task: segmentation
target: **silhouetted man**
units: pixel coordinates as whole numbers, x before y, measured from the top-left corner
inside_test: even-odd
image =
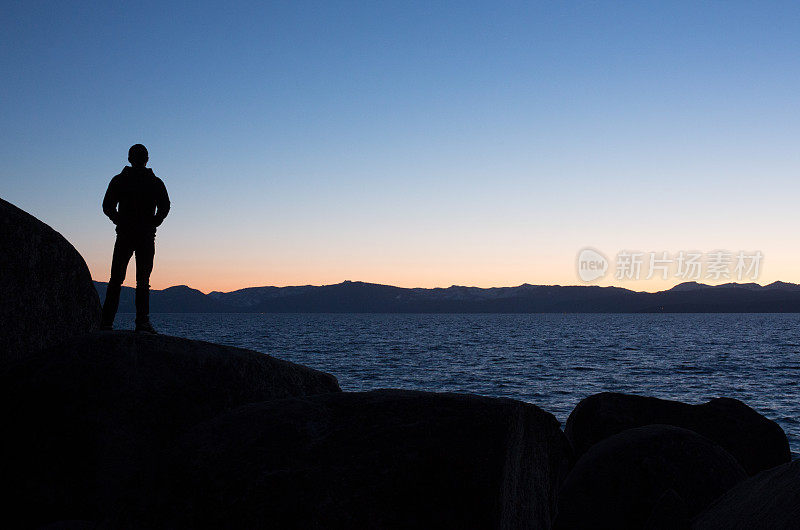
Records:
[[[149,280],[153,266],[156,228],[162,223],[170,209],[170,201],[163,181],[154,175],[151,169],[145,167],[149,157],[147,149],[140,143],[129,148],[128,159],[131,165],[124,167],[121,173],[112,178],[103,200],[103,211],[116,226],[117,236],[113,253],[110,277],[102,310],[101,329],[111,330],[119,302],[121,288],[129,261],[134,253],[136,261],[136,331],[156,333],[149,320]]]

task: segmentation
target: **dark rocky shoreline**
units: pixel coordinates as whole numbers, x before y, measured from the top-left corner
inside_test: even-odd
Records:
[[[788,440],[779,426],[739,401],[722,397],[700,406],[645,397],[606,393],[587,397],[574,409],[563,431],[553,415],[529,403],[481,396],[395,390],[343,393],[333,375],[243,349],[160,335],[97,331],[99,301],[82,258],[58,232],[0,199],[3,310],[0,321],[0,388],[5,424],[0,472],[6,484],[4,528],[506,528],[798,528],[800,517],[800,467],[790,461]]]

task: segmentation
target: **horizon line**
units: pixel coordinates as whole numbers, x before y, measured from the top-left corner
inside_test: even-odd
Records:
[[[300,284],[279,286],[275,285],[263,285],[243,287],[227,291],[213,290],[207,292],[185,284],[178,284],[159,289],[150,289],[160,291],[178,287],[185,287],[199,292],[205,295],[216,293],[225,294],[249,289],[272,288],[313,287],[327,287],[351,283],[356,283],[414,290],[421,289],[428,290],[462,288],[487,290],[494,289],[509,289],[527,286],[538,287],[586,287],[615,288],[640,293],[655,293],[668,291],[680,285],[693,284],[708,287],[735,286],[757,286],[761,288],[776,284],[799,285],[795,283],[778,280],[764,284],[756,282],[738,282],[732,281],[715,284],[703,283],[695,280],[691,280],[677,283],[668,288],[651,291],[634,289],[617,285],[602,285],[586,282],[579,284],[535,284],[526,282],[516,285],[483,287],[453,284],[446,287],[403,287],[385,283],[367,282],[359,280],[343,280],[337,283],[323,284]],[[94,283],[106,284],[109,282],[92,279]],[[125,284],[124,287],[134,288]]]

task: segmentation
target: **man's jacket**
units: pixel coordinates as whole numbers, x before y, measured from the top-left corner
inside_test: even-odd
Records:
[[[150,168],[137,168],[126,166],[121,173],[112,178],[103,200],[103,211],[117,227],[117,233],[140,235],[150,234],[155,235],[156,227],[160,225],[169,212],[170,208],[170,202],[165,185],[161,179],[155,176]]]

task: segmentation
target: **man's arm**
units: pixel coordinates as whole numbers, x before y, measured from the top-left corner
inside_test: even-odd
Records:
[[[117,224],[118,216],[117,207],[119,200],[117,192],[115,179],[112,179],[105,194],[102,204],[102,208],[105,215],[115,224]]]
[[[156,188],[157,192],[156,201],[157,209],[154,220],[156,227],[159,227],[168,214],[171,206],[169,197],[165,186],[162,180],[158,179]]]

